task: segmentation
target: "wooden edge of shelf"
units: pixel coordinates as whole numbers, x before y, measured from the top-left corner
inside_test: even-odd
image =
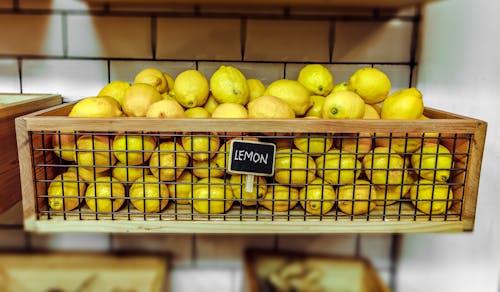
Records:
[[[351,222],[336,222],[329,224],[314,222],[240,222],[228,221],[224,222],[204,221],[191,221],[187,222],[181,221],[123,221],[101,220],[93,221],[87,220],[77,221],[67,220],[38,220],[29,225],[25,225],[26,231],[42,233],[67,232],[144,233],[191,233],[220,234],[224,233],[239,234],[251,234],[255,233],[266,234],[296,234],[319,233],[408,233],[423,232],[430,233],[471,231],[465,229],[465,221],[445,221],[437,222],[429,221],[421,222],[417,221]]]

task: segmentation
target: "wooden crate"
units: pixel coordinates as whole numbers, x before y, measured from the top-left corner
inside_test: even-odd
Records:
[[[139,291],[158,292],[162,291],[166,281],[166,275],[168,271],[166,260],[158,257],[137,255],[120,255],[89,253],[47,253],[41,254],[31,253],[13,254],[0,254],[0,291],[8,292],[27,291],[110,291]]]
[[[486,129],[486,122],[433,109],[426,109],[425,114],[433,119],[412,121],[368,120],[324,120],[320,119],[268,120],[239,119],[230,121],[221,119],[171,119],[125,118],[70,118],[66,116],[72,108],[72,103],[20,117],[16,121],[22,182],[25,230],[44,232],[69,232],[74,231],[99,232],[251,233],[386,232],[457,232],[473,230],[479,180]],[[132,207],[129,200],[116,212],[93,212],[83,202],[73,211],[52,211],[47,204],[47,187],[58,172],[70,166],[57,159],[46,139],[51,134],[70,131],[83,132],[91,135],[111,137],[117,133],[140,133],[164,138],[179,139],[193,132],[232,137],[244,128],[247,136],[256,136],[266,139],[295,137],[298,133],[321,136],[330,133],[375,133],[377,139],[383,136],[391,141],[397,137],[406,141],[411,138],[427,141],[423,133],[438,133],[437,139],[441,142],[447,141],[452,144],[452,154],[455,160],[453,177],[449,182],[455,196],[447,202],[453,206],[443,214],[425,214],[414,208],[410,199],[403,197],[393,204],[382,200],[382,204],[366,214],[354,215],[345,214],[335,207],[328,213],[320,215],[310,215],[299,205],[285,212],[276,212],[264,208],[259,204],[255,207],[242,206],[241,199],[223,198],[233,202],[232,208],[224,214],[200,214],[193,209],[193,205],[182,205],[171,202],[162,212],[150,213],[140,212]]]
[[[21,194],[18,163],[15,124],[14,119],[19,116],[42,109],[54,106],[59,104],[63,101],[59,95],[41,94],[0,94],[0,141],[2,141],[2,148],[0,152],[0,186],[1,190],[0,195],[0,213],[4,212],[21,200]]]
[[[307,285],[308,289],[299,291],[314,291],[333,292],[337,291],[350,292],[387,292],[391,291],[387,286],[380,278],[377,272],[370,262],[366,259],[358,257],[352,257],[279,251],[252,249],[245,252],[245,279],[247,290],[251,292],[296,291],[298,290],[280,290],[276,289],[278,285],[293,285],[294,280],[299,282],[299,285]],[[317,279],[308,281],[308,277]],[[320,288],[315,291],[312,286]]]

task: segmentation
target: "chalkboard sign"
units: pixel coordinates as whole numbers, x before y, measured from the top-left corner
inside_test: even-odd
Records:
[[[274,172],[276,145],[271,143],[241,140],[231,140],[230,147],[230,156],[228,168],[229,172],[243,174],[262,176],[272,176]]]

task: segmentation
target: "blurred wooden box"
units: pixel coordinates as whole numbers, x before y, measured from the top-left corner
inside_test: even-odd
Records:
[[[8,292],[31,291],[29,292],[56,291],[104,292],[129,291],[161,292],[167,271],[167,264],[164,258],[149,256],[122,256],[106,254],[66,253],[55,253],[53,254],[0,254],[0,291]]]
[[[0,141],[2,141],[2,147],[0,153],[0,190],[0,213],[2,213],[10,208],[17,202],[21,200],[21,191],[19,173],[17,144],[16,143],[15,118],[22,115],[42,109],[54,106],[62,103],[62,99],[60,95],[42,94],[0,94]]]
[[[245,252],[245,272],[246,276],[247,290],[251,292],[277,292],[286,291],[351,292],[387,292],[391,291],[380,278],[376,270],[368,260],[361,258],[328,255],[312,254],[306,254],[295,252],[290,252],[252,249]],[[276,288],[278,283],[283,286],[290,285],[294,286],[293,279],[300,280],[299,283],[305,285],[305,289],[301,290],[294,287],[290,290],[281,290]],[[313,272],[317,273],[316,280],[308,283],[304,281],[314,278]]]

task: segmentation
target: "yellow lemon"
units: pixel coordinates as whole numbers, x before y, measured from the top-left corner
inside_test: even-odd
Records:
[[[295,118],[295,114],[294,110],[290,107],[288,103],[276,97],[272,96],[265,95],[258,98],[248,103],[247,107],[248,109],[248,114],[249,118],[266,119],[291,119]]]
[[[163,74],[167,82],[167,92],[164,93],[168,93],[173,92],[174,88],[174,80],[171,76],[171,75],[165,72],[163,72]]]
[[[444,183],[434,183],[430,180],[420,179],[416,185],[411,186],[410,193],[411,200],[413,205],[419,210],[427,214],[436,215],[445,213],[452,205],[453,193],[452,188],[448,185]]]
[[[146,117],[151,118],[185,118],[184,108],[175,100],[169,99],[164,99],[154,103],[150,105],[146,113]]]
[[[221,177],[225,174],[225,169],[218,166],[218,164],[213,160],[205,160],[201,161],[193,159],[192,164],[192,171],[195,176],[199,178],[217,177]]]
[[[343,82],[341,83],[340,83],[334,86],[331,92],[332,93],[339,91],[341,91],[350,90],[348,82]]]
[[[194,69],[190,69],[182,72],[177,76],[174,82],[174,86],[175,98],[180,104],[186,108],[191,108],[201,106],[203,106],[207,100],[209,93],[209,86],[208,81],[204,75],[200,72]]]
[[[258,200],[265,196],[267,190],[267,186],[265,178],[261,176],[254,177],[253,187],[252,192],[247,192],[245,189],[245,177],[242,175],[238,175],[236,174],[231,176],[230,181],[230,185],[232,189],[233,193],[235,199],[239,201],[246,206],[251,206],[256,205]]]
[[[338,203],[338,207],[342,212],[347,214],[358,215],[367,213],[375,209],[377,205],[376,206],[375,200],[376,198],[374,188],[368,181],[364,180],[356,180],[355,185],[343,185],[338,188],[337,195]]]
[[[229,164],[229,158],[230,146],[231,140],[227,141],[221,145],[213,159],[214,163],[219,167],[221,168],[228,169],[227,168]]]
[[[150,85],[154,88],[160,93],[167,92],[168,88],[168,83],[166,78],[163,72],[158,69],[154,68],[147,68],[142,70],[135,76],[134,80],[134,84],[141,83]]]
[[[198,181],[193,190],[193,206],[196,211],[203,214],[221,214],[227,212],[232,206],[234,200],[232,190],[230,186],[226,184],[224,180],[219,178],[203,178]]]
[[[408,133],[398,132],[384,133],[378,132],[374,134],[376,135],[375,142],[376,146],[383,147],[390,147],[391,151],[402,154],[414,152],[421,147],[422,141],[422,133]]]
[[[99,96],[97,97],[89,97],[79,100],[73,107],[68,115],[70,117],[83,117],[90,118],[113,117],[118,117],[122,116],[122,111],[119,103],[114,98],[106,96]]]
[[[215,99],[213,95],[211,94],[210,94],[207,100],[203,106],[203,107],[206,111],[210,113],[210,116],[219,104]]]
[[[98,96],[108,96],[113,98],[121,105],[119,106],[123,106],[123,99],[125,92],[125,91],[132,85],[128,82],[117,80],[111,82],[105,86],[99,91]]]
[[[246,105],[249,99],[249,90],[246,78],[242,72],[233,66],[221,66],[212,74],[210,81],[210,87],[215,100],[219,103],[235,103],[243,105]]]
[[[87,168],[92,171],[95,169],[95,172],[102,172],[107,170],[116,163],[116,158],[112,151],[112,138],[110,137],[93,135],[84,135],[79,137],[77,141],[77,151],[75,160],[79,166]]]
[[[312,134],[297,134],[293,141],[295,147],[301,151],[306,153],[312,156],[317,156],[321,155],[330,150],[333,145],[333,139],[330,135],[326,134],[319,134],[321,133],[316,134],[310,133]]]
[[[248,118],[248,111],[243,105],[235,103],[223,103],[218,105],[215,109],[212,114],[212,118]]]
[[[181,175],[177,178],[175,182],[167,185],[169,192],[170,197],[174,199],[176,204],[191,204],[192,198],[192,192],[194,185],[198,180],[198,178],[192,174],[189,170],[184,170]]]
[[[420,119],[422,115],[424,110],[424,106],[421,92],[414,88],[408,88],[399,90],[393,93],[387,97],[382,105],[381,114],[381,119]]]
[[[321,118],[322,112],[322,108],[326,97],[317,95],[311,95],[312,105],[306,113],[305,116],[308,117],[316,117]]]
[[[375,185],[373,186],[375,190],[376,199],[375,203],[378,205],[390,205],[395,203],[406,195],[410,190],[411,186],[415,181],[412,175],[406,177],[404,184],[397,185]]]
[[[334,79],[331,73],[325,66],[318,64],[310,64],[305,66],[299,71],[298,80],[307,89],[314,94],[318,95],[325,96],[329,94],[333,88]]]
[[[130,187],[129,192],[130,201],[135,208],[140,211],[146,213],[156,213],[161,211],[167,206],[168,202],[169,194],[168,189],[165,184],[163,184],[159,181],[157,177],[151,175],[147,175],[136,180]]]
[[[342,153],[338,149],[334,149],[316,158],[317,171],[317,175],[326,181],[331,184],[349,184],[354,182],[361,174],[361,163],[354,154]]]
[[[379,113],[373,105],[365,104],[365,110],[364,114],[362,118],[365,119],[380,119],[380,115]]]
[[[203,161],[208,160],[214,157],[216,153],[220,146],[220,139],[216,136],[210,136],[205,134],[197,133],[191,133],[190,135],[186,134],[181,139],[183,147],[187,152],[194,160]]]
[[[174,142],[168,141],[160,144],[154,151],[149,160],[149,164],[152,175],[156,177],[161,181],[173,181],[179,177],[184,169],[188,166],[190,160],[188,155],[183,147],[179,144]]]
[[[297,116],[303,116],[312,105],[311,94],[302,84],[295,80],[281,79],[273,82],[268,86],[264,94],[265,95],[270,95],[278,98],[282,100],[288,104],[293,110]]]
[[[275,157],[275,170],[274,177],[276,181],[282,184],[303,185],[311,182],[315,177],[316,163],[312,158],[303,152],[297,149],[277,149]]]
[[[344,91],[339,91],[332,93],[326,97],[322,109],[322,118],[331,119],[359,119],[363,118],[365,111],[365,104],[363,100],[360,96],[355,93],[351,91],[346,90]]]
[[[201,107],[195,107],[185,110],[184,115],[188,118],[210,118],[211,116],[210,112],[208,112],[205,108]]]
[[[360,133],[336,133],[334,137],[334,147],[341,150],[344,153],[355,154],[359,160],[360,159],[363,158],[367,153],[371,151],[373,143],[372,138],[373,134],[365,132]]]
[[[117,162],[117,163],[113,168],[112,172],[112,176],[117,179],[123,183],[131,183],[138,179],[138,178],[151,174],[149,170],[146,166],[131,166],[121,162]]]
[[[267,189],[265,196],[259,201],[259,205],[265,206],[263,207],[274,212],[284,212],[294,208],[297,204],[299,199],[299,190],[295,188],[289,186],[281,185],[270,185]]]
[[[86,186],[84,182],[80,182],[75,172],[66,172],[57,176],[53,179],[49,185],[47,192],[48,198],[48,204],[52,210],[61,211],[68,211],[77,208],[82,200],[85,193]]]
[[[79,167],[69,167],[66,172],[75,172],[78,176],[81,179],[86,182],[91,182],[96,180],[97,178],[106,176],[110,175],[108,171],[100,172],[96,172],[95,169],[91,168]]]
[[[85,200],[87,205],[92,211],[97,212],[114,212],[118,210],[123,204],[125,200],[125,188],[121,182],[114,178],[108,176],[96,178],[96,182],[89,183],[89,184],[85,193]]]
[[[300,188],[299,194],[300,204],[308,213],[316,215],[325,214],[329,212],[333,208],[336,197],[336,193],[332,186],[328,184],[323,179],[317,178],[310,183],[301,189]]]
[[[409,166],[404,160],[404,158],[398,154],[390,151],[388,147],[376,147],[371,152],[364,156],[363,161],[363,166],[366,176],[372,183],[382,185],[391,184],[389,185],[401,184],[408,175],[408,171],[404,168]]]
[[[255,100],[257,98],[264,95],[265,89],[266,89],[264,84],[260,80],[256,79],[247,79],[247,83],[249,90],[249,101]]]
[[[149,106],[158,101],[162,100],[162,96],[160,94],[155,88],[148,84],[137,83],[130,86],[125,92],[123,99],[123,110],[127,116],[136,117],[142,117],[146,116]]]
[[[442,182],[449,181],[451,169],[453,166],[453,160],[452,155],[448,149],[442,145],[433,143],[431,144],[426,144],[419,150],[414,153],[411,157],[411,163],[417,173],[423,178],[433,181],[438,181]]]
[[[118,161],[127,165],[139,165],[145,162],[151,157],[152,153],[156,146],[156,138],[152,136],[144,135],[117,135],[114,139],[112,145],[113,153]]]
[[[77,136],[76,132],[69,132],[59,132],[52,136],[52,146],[54,151],[57,156],[67,161],[75,161],[75,151]]]
[[[375,104],[380,102],[386,99],[391,89],[391,84],[389,79],[387,75],[382,71],[376,68],[366,67],[357,70],[349,79],[349,88],[353,91],[357,93],[366,103],[371,104]]]

